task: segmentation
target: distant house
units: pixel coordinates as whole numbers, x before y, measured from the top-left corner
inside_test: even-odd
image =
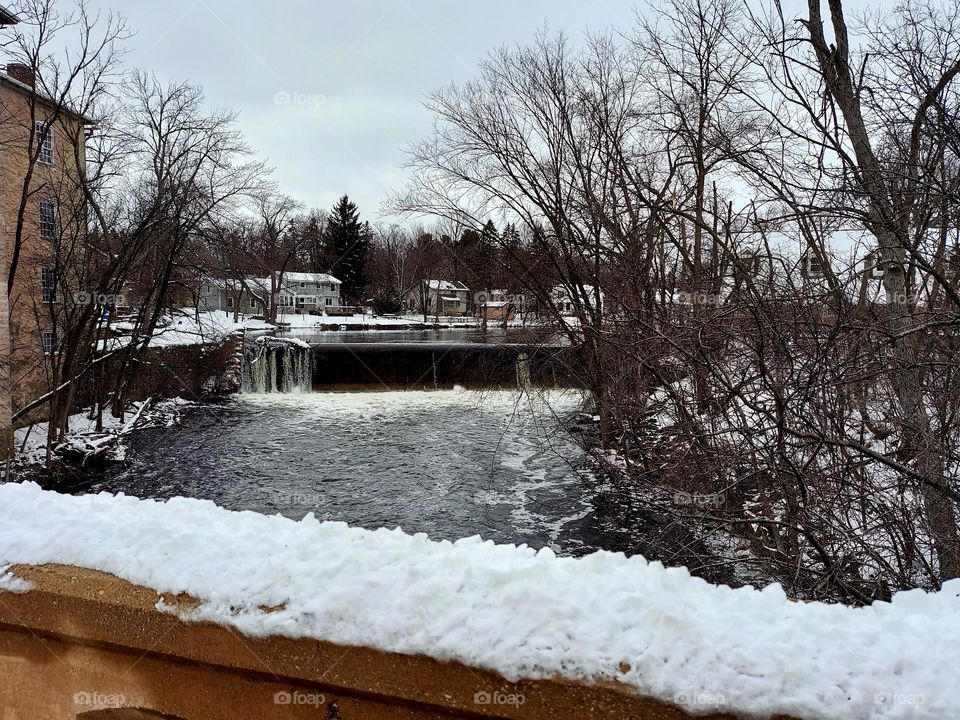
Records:
[[[504,289],[495,289],[488,292],[478,292],[475,297],[474,312],[476,317],[490,321],[513,320],[519,312],[522,316],[525,312],[525,299],[522,293],[511,293]]]
[[[470,291],[469,287],[458,281],[436,280],[424,280],[407,293],[405,304],[408,311],[422,313],[426,315],[449,316],[465,316],[468,312],[469,297]]]
[[[335,311],[341,306],[340,295],[341,281],[332,275],[321,273],[286,272],[283,277],[278,296],[278,315],[291,314],[322,314]],[[201,284],[199,296],[200,310],[219,310],[246,315],[267,315],[269,306],[271,282],[270,278],[224,279],[208,279]]]
[[[557,285],[551,289],[551,302],[561,315],[573,315],[576,307],[569,289],[565,286],[561,285]],[[578,296],[581,304],[585,303],[587,307],[592,307],[595,302],[595,290],[593,285],[584,285],[582,289],[586,296],[585,301],[578,289]],[[604,298],[601,292],[599,300],[600,302],[600,308],[602,311]]]

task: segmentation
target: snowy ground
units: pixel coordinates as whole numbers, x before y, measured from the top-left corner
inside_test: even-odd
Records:
[[[149,410],[145,409],[142,402],[131,403],[127,408],[123,420],[115,417],[106,409],[102,416],[102,430],[96,431],[96,417],[92,416],[89,408],[70,416],[68,422],[67,444],[83,443],[89,441],[94,443],[101,439],[115,440],[125,435],[137,427],[154,426],[171,422],[176,416],[178,409],[191,403],[181,398],[174,398],[164,400],[151,406]],[[20,466],[38,465],[45,462],[48,426],[48,422],[41,422],[15,430],[15,460]]]
[[[889,718],[944,720],[960,715],[960,685],[955,681],[960,642],[960,581],[948,582],[940,593],[902,592],[891,602],[860,608],[789,601],[779,587],[732,589],[692,578],[686,571],[602,551],[579,559],[556,557],[552,551],[486,543],[474,536],[451,544],[389,530],[366,531],[306,516],[299,522],[282,517],[224,511],[210,502],[179,498],[158,502],[104,494],[75,497],[43,491],[35,484],[0,484],[0,589],[23,592],[24,587],[2,571],[12,563],[65,563],[102,570],[162,592],[189,593],[203,602],[187,619],[214,621],[253,635],[280,634],[457,660],[498,671],[510,678],[562,676],[589,680],[615,680],[697,712],[719,709],[765,716],[780,712],[811,720]],[[280,607],[266,614],[260,607]]]

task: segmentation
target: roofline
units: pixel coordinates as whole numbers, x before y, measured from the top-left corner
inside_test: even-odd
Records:
[[[6,26],[18,24],[20,21],[17,16],[2,5],[0,5],[0,26]]]
[[[59,105],[52,99],[36,91],[36,89],[10,76],[4,72],[0,72],[0,83],[8,86],[23,94],[36,97],[39,103],[48,107],[53,107],[69,117],[79,121],[81,125],[88,126],[95,126],[97,123],[92,119],[65,106]]]

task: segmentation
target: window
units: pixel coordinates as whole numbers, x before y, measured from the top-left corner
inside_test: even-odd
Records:
[[[325,297],[325,305],[328,306],[333,306],[333,298],[331,298],[327,297],[326,299]]]
[[[57,298],[56,287],[56,277],[53,267],[44,266],[41,270],[41,286],[42,302],[49,303],[56,302]]]
[[[41,200],[39,203],[39,222],[40,236],[44,239],[51,240],[56,239],[58,222],[56,205],[53,201],[47,200]]]
[[[39,149],[38,156],[38,162],[45,164],[53,164],[54,160],[54,137],[53,128],[46,123],[37,121],[35,124],[36,135]]]
[[[229,309],[233,309],[234,305],[234,299],[232,296],[228,296],[227,299],[227,308]]]
[[[52,354],[55,349],[54,336],[52,331],[47,330],[42,333],[42,339],[43,349],[45,354]]]
[[[306,288],[306,282],[300,282],[299,285],[300,288]]]
[[[294,303],[294,297],[290,295],[283,295],[283,294],[279,296],[279,300],[278,305],[281,307],[292,307]]]
[[[949,269],[955,272],[960,271],[960,249],[954,248],[948,255],[948,261]]]
[[[254,310],[257,306],[257,302],[255,297],[251,296],[249,302],[249,307]]]

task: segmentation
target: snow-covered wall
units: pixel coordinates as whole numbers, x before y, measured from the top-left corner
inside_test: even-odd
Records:
[[[60,563],[96,569],[164,593],[187,593],[203,601],[188,617],[233,627],[249,635],[303,637],[457,661],[515,678],[561,677],[583,681],[617,680],[642,693],[701,712],[719,709],[759,716],[781,713],[809,719],[926,718],[940,720],[960,716],[960,685],[956,681],[960,643],[960,581],[949,582],[940,593],[904,592],[890,602],[859,609],[789,601],[777,586],[761,591],[711,586],[682,570],[602,551],[579,559],[555,557],[551,551],[490,544],[473,537],[451,544],[393,530],[366,531],[341,524],[226,511],[209,502],[178,498],[163,503],[107,494],[73,497],[42,491],[36,485],[0,485],[0,577],[8,565]],[[0,592],[23,592],[27,587],[6,577]]]

